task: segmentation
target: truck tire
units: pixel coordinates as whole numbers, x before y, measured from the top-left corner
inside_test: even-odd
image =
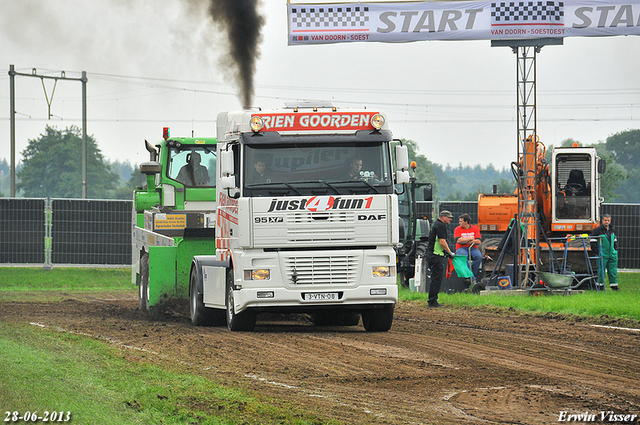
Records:
[[[140,264],[139,277],[139,306],[140,310],[145,311],[149,310],[148,290],[149,292],[149,254],[145,253],[140,259],[139,264]]]
[[[225,311],[222,310],[204,307],[203,294],[198,294],[199,275],[196,269],[192,268],[190,276],[189,296],[190,316],[192,324],[196,326],[220,326],[225,324]]]
[[[226,294],[227,292],[226,301],[226,312],[227,326],[230,331],[251,331],[254,329],[256,321],[256,313],[248,309],[240,313],[235,313],[234,300],[234,273],[233,269],[228,269],[227,273]]]
[[[366,331],[371,332],[387,332],[392,326],[395,304],[385,304],[380,308],[365,309],[362,312],[363,325]]]
[[[360,313],[349,311],[330,310],[328,311],[320,311],[316,312],[311,315],[314,325],[319,326],[355,326],[359,324],[360,320]]]

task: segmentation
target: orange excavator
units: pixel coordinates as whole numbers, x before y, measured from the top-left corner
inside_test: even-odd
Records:
[[[594,147],[557,147],[553,149],[551,163],[545,161],[546,146],[530,135],[523,144],[524,150],[518,162],[511,163],[512,172],[517,182],[517,187],[513,194],[497,194],[494,186],[494,193],[478,195],[478,224],[483,235],[483,251],[495,259],[510,241],[505,241],[505,235],[515,229],[519,236],[512,239],[519,242],[515,262],[520,265],[520,269],[545,270],[553,269],[552,259],[560,261],[564,271],[581,272],[586,267],[585,252],[589,244],[583,241],[585,235],[599,224],[601,200],[600,193],[600,180],[606,169],[606,162],[598,156]],[[485,274],[501,264],[485,264]],[[513,225],[520,222],[520,226]]]

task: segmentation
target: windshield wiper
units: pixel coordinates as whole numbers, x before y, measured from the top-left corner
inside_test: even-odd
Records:
[[[302,196],[302,192],[301,192],[290,184],[288,183],[281,183],[288,188],[289,188],[297,193],[298,195]]]
[[[288,183],[280,182],[272,182],[270,183],[259,183],[247,184],[243,185],[248,189],[254,190],[265,189],[270,189],[276,186],[283,186],[293,191],[298,195],[302,196],[302,192],[292,186]]]
[[[327,182],[323,180],[319,180],[319,182],[325,185],[333,190],[336,194],[340,194],[336,187]]]
[[[263,183],[258,183],[246,185],[244,186],[249,189],[255,190],[263,188],[271,188],[275,186],[283,186],[293,191],[297,194],[301,196],[302,196],[302,193],[297,189],[290,184],[285,182],[272,182],[268,183],[267,182]]]
[[[333,190],[336,194],[341,194],[339,190],[336,187],[329,183],[323,180],[308,180],[306,181],[297,181],[290,183],[293,184],[309,184],[320,183],[327,187],[328,187]],[[308,189],[313,189],[312,187]]]

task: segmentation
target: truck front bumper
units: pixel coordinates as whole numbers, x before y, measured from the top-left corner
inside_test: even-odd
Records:
[[[235,291],[234,297],[236,313],[248,308],[291,310],[310,310],[330,308],[348,308],[359,309],[381,304],[395,304],[398,299],[398,287],[394,284],[388,285],[362,285],[355,288],[318,288],[308,287],[292,289],[286,288],[271,288],[267,287],[253,288],[245,288]]]

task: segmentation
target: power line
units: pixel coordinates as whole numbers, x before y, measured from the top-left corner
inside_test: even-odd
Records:
[[[422,123],[426,124],[433,123],[498,123],[515,122],[517,118],[459,118],[449,119],[441,118],[409,119],[407,118],[403,119],[397,117],[393,119],[393,123]],[[122,119],[116,118],[90,119],[89,122],[96,123],[165,123],[169,122],[178,123],[193,123],[212,124],[216,123],[216,119],[179,119],[173,118],[155,119],[139,118],[141,119],[126,118]],[[631,121],[640,121],[640,117],[594,118],[540,118],[539,116],[538,121],[543,122],[608,122]],[[51,120],[46,118],[16,118],[16,121],[27,122],[51,122]],[[68,122],[72,124],[81,121],[81,118],[65,118],[54,122]],[[0,121],[8,121],[10,118],[1,117]]]
[[[364,102],[361,97],[357,100],[344,98],[331,100],[335,105],[374,105],[399,115],[414,116],[425,116],[425,119],[408,118],[400,122],[511,122],[514,118],[487,117],[485,112],[489,110],[500,113],[510,113],[516,110],[511,103],[513,91],[471,90],[430,90],[380,89],[341,88],[309,87],[274,85],[257,85],[256,88],[267,90],[335,93],[366,94],[370,101]],[[98,73],[88,73],[91,79],[111,83],[138,86],[138,91],[127,89],[89,95],[91,102],[117,102],[127,99],[161,96],[175,92],[184,92],[231,96],[236,96],[235,92],[202,88],[197,86],[227,87],[224,83],[209,81],[129,76]],[[559,105],[552,104],[544,105],[544,98],[560,96],[595,96],[616,95],[618,99],[623,95],[640,95],[640,89],[595,89],[539,91],[538,94],[545,111],[564,110],[597,111],[629,108],[633,111],[640,103],[640,99],[634,102],[596,103],[592,104],[580,103],[571,103]],[[447,98],[465,96],[465,103],[433,101],[429,102],[396,102],[380,99],[389,95],[448,96]],[[138,118],[92,118],[91,122],[215,122],[210,120],[177,119],[165,120]],[[263,92],[255,95],[256,99],[279,100],[318,100],[313,98],[280,95],[270,96]],[[505,103],[470,102],[466,100],[481,97],[505,96]],[[594,118],[542,118],[541,121],[594,121]],[[632,114],[631,118],[622,117],[596,119],[600,121],[621,121],[634,120]],[[76,96],[58,99],[64,102],[80,101]],[[35,121],[39,119],[31,117],[27,119],[20,117],[21,121]],[[446,119],[450,114],[456,114],[455,118]],[[19,100],[35,100],[31,96]],[[52,74],[60,71],[44,70]],[[63,118],[73,122],[76,118]],[[197,87],[187,87],[192,84]],[[485,118],[472,118],[481,116]]]

